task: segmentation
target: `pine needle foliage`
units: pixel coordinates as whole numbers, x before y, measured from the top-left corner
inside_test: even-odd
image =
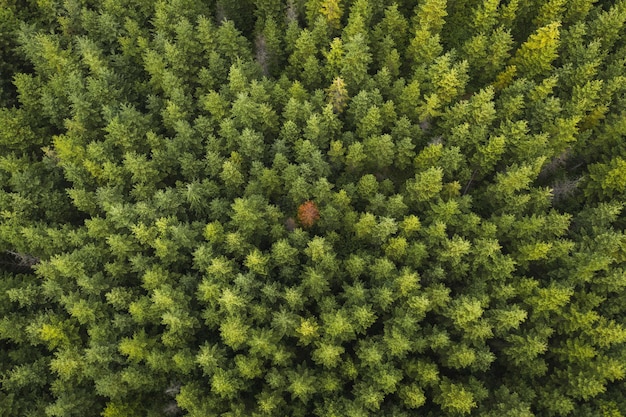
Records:
[[[626,117],[626,2],[585,0],[471,1],[421,0],[232,0],[34,1],[0,0],[0,416],[75,417],[193,416],[198,417],[329,417],[390,416],[571,417],[626,416]]]

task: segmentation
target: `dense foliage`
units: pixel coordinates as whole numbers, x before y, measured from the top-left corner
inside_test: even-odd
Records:
[[[339,417],[384,416],[581,417],[626,415],[626,247],[624,206],[626,195],[626,1],[559,0],[0,0],[0,416],[246,416]]]

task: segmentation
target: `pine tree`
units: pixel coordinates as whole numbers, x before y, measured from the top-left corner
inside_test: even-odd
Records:
[[[558,57],[559,34],[560,22],[551,22],[545,26],[541,27],[524,42],[513,58],[512,64],[519,68],[520,74],[532,78],[541,75],[545,75],[548,71],[552,69],[552,62]]]
[[[325,17],[328,23],[332,28],[336,29],[340,29],[341,20],[343,13],[343,11],[339,0],[324,0],[320,6],[320,10],[321,14]]]

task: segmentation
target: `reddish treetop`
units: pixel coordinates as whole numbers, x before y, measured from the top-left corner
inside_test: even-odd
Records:
[[[298,213],[297,217],[299,222],[305,227],[309,227],[313,226],[316,221],[320,218],[320,214],[317,205],[311,201],[307,201],[298,207]]]

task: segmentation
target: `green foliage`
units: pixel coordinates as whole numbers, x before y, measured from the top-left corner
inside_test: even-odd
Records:
[[[540,28],[532,35],[528,39],[517,51],[512,63],[518,67],[522,75],[532,77],[543,75],[552,68],[551,62],[558,57],[559,29],[561,23],[553,22],[545,26]]]
[[[626,163],[624,2],[580,0],[483,1],[261,0],[231,1],[0,1],[0,416],[411,416],[625,416],[626,290]]]

